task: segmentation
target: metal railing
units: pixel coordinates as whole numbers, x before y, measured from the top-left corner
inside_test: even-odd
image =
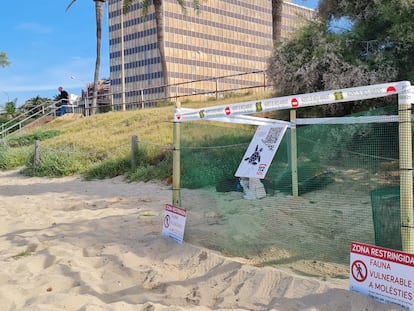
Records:
[[[265,91],[270,85],[266,84],[266,71],[261,70],[236,74],[189,81],[166,85],[154,86],[139,90],[135,90],[138,95],[132,96],[132,100],[125,103],[113,103],[113,96],[123,97],[121,93],[112,93],[98,94],[97,107],[91,107],[92,100],[92,96],[86,97],[79,100],[73,104],[66,105],[68,112],[88,116],[94,113],[101,113],[109,111],[116,111],[142,109],[156,107],[161,104],[170,102],[210,96],[214,99],[222,97],[229,93],[247,91],[254,89],[262,89]],[[0,134],[2,139],[12,133],[16,133],[28,126],[40,121],[48,116],[56,117],[57,113],[59,101],[50,101],[25,111],[14,118],[1,125],[1,130]],[[263,77],[260,83],[243,87],[223,88],[219,89],[220,81],[223,86],[226,80],[247,75],[260,75]],[[152,90],[162,88],[168,88],[170,91],[185,86],[188,90],[193,90],[187,94],[175,92],[175,95],[150,98],[144,98],[145,93],[153,94]],[[212,81],[214,85],[212,90],[201,89],[197,89],[196,84],[210,81]]]
[[[102,94],[98,94],[98,105],[96,113],[111,111],[133,110],[156,107],[160,104],[197,99],[199,100],[205,98],[216,100],[223,97],[231,93],[238,93],[255,89],[259,89],[266,91],[271,85],[267,84],[266,74],[266,70],[260,70],[223,76],[212,77],[201,79],[165,85],[158,85],[145,88],[127,91],[127,96],[123,96],[122,92],[117,92]],[[248,75],[255,75],[256,79],[244,79],[248,85],[243,87],[231,79],[235,79]],[[91,105],[92,97],[83,99],[86,112],[88,116],[92,109]],[[168,88],[167,96],[160,96],[160,93],[155,92],[156,89],[164,89]],[[180,88],[188,91],[186,92],[179,92]],[[206,87],[205,83],[209,83],[210,88]],[[126,97],[125,103],[121,100]],[[232,85],[236,87],[228,87]]]
[[[16,133],[23,129],[23,128],[36,122],[40,122],[40,121],[48,116],[56,116],[56,112],[58,107],[55,105],[61,101],[52,101],[54,102],[49,101],[42,104],[38,106],[35,106],[19,114],[15,117],[11,119],[6,122],[1,124],[1,129],[0,134],[2,139],[5,139],[7,135],[12,133]]]

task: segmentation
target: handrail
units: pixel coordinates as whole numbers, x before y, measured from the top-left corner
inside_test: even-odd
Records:
[[[65,105],[72,108],[75,113],[75,108],[79,108],[76,112],[87,116],[91,115],[91,109],[104,108],[111,110],[119,110],[123,104],[127,110],[145,108],[147,103],[152,107],[156,105],[160,102],[173,100],[177,101],[180,97],[184,99],[188,97],[206,95],[215,93],[216,100],[220,94],[234,91],[247,90],[255,88],[266,88],[272,86],[266,83],[266,70],[259,70],[222,76],[210,77],[203,79],[182,82],[166,85],[151,86],[143,89],[138,90],[140,94],[136,100],[126,102],[113,104],[113,97],[121,95],[119,92],[113,93],[110,92],[97,95],[99,101],[108,100],[108,104],[104,102],[98,103],[99,107],[91,107],[90,103],[93,97],[88,95],[80,100],[77,105]],[[0,135],[3,140],[9,134],[15,133],[27,126],[43,118],[52,114],[56,116],[57,105],[60,101],[47,102],[39,106],[35,106],[14,118],[1,125]],[[190,85],[204,81],[216,81],[216,85],[214,90],[198,90],[189,94],[178,94],[155,98],[144,98],[143,94],[148,90],[166,87],[178,87],[184,85]],[[256,84],[238,88],[218,89],[217,81],[224,79],[251,74],[259,74],[263,75],[263,81]],[[42,116],[29,123],[23,124],[37,115],[42,114]]]
[[[16,133],[23,129],[24,127],[45,117],[55,113],[56,109],[56,104],[60,101],[56,101],[52,102],[47,102],[39,106],[35,106],[12,119],[2,124],[0,133],[2,140],[10,133]],[[23,124],[34,117],[39,115],[43,115],[41,117],[36,119],[29,123]]]

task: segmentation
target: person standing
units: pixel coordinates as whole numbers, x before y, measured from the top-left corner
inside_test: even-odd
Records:
[[[67,91],[61,86],[59,86],[58,90],[60,93],[59,97],[60,103],[59,101],[60,107],[58,115],[60,116],[62,116],[66,113],[67,109],[67,106],[69,102],[69,95]]]

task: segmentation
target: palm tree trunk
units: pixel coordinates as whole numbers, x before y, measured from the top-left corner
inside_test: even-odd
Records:
[[[280,40],[281,38],[282,17],[282,11],[283,1],[281,0],[272,0],[272,7],[273,35],[273,41],[275,42]]]
[[[162,0],[153,0],[154,7],[155,11],[156,22],[157,32],[157,41],[160,54],[163,76],[163,83],[165,87],[164,90],[164,95],[167,99],[169,96],[169,91],[168,82],[169,82],[165,52],[164,39],[164,26],[163,11],[163,7]]]
[[[92,105],[90,113],[92,116],[96,111],[97,106],[98,88],[100,71],[101,55],[101,51],[102,29],[102,19],[103,13],[102,6],[107,0],[93,0],[95,3],[96,25],[96,40],[97,38],[96,47],[96,58],[94,78],[93,97],[92,101]]]

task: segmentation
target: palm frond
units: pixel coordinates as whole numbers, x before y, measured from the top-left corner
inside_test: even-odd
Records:
[[[70,8],[76,1],[77,0],[72,0],[69,4],[65,10],[66,13]]]

